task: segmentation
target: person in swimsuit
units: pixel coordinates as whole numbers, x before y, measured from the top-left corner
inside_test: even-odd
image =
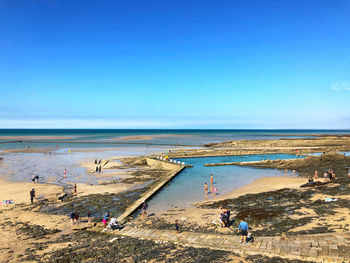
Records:
[[[67,170],[65,168],[64,171],[64,179],[66,179]]]
[[[208,186],[206,182],[205,182],[204,186],[205,194],[209,193],[208,192]]]
[[[75,183],[73,189],[74,194],[77,194],[77,185]]]

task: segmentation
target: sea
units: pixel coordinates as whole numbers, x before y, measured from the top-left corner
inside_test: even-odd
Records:
[[[290,138],[301,138],[310,137],[316,135],[350,135],[350,130],[316,130],[294,129],[275,130],[269,129],[0,129],[0,149],[12,149],[30,147],[41,147],[78,148],[104,148],[146,146],[201,146],[210,143],[214,143],[232,140],[256,140]],[[47,139],[43,138],[37,139],[14,139],[15,136],[70,136],[73,138],[65,139]],[[138,136],[140,135],[170,135],[160,137],[141,139],[136,140],[130,139],[117,140],[117,138],[132,136]],[[10,136],[8,139],[3,136]]]

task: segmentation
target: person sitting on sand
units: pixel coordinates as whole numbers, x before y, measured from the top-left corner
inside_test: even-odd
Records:
[[[308,179],[308,183],[313,183],[314,181],[313,177],[310,176]]]
[[[35,177],[35,183],[39,183],[39,176],[37,174]]]
[[[248,223],[244,221],[246,220],[243,218],[239,225],[238,230],[239,233],[240,231],[240,243],[242,243],[246,242],[246,238],[249,230]]]
[[[98,170],[99,173],[101,173],[101,165],[99,165]]]
[[[104,229],[106,229],[108,221],[110,217],[110,211],[108,211],[106,215],[104,217],[102,221],[104,225]]]

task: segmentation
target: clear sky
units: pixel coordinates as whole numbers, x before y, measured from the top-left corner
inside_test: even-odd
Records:
[[[0,128],[301,128],[350,128],[350,1],[325,0],[259,1],[178,1],[124,1],[108,1],[0,0]]]

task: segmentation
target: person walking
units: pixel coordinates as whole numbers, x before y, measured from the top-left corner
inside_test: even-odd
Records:
[[[244,243],[246,242],[246,238],[248,234],[249,229],[247,221],[246,223],[244,218],[243,218],[239,225],[238,230],[239,233],[240,231],[240,243]]]
[[[30,192],[30,196],[31,204],[33,204],[34,197],[36,199],[34,187]]]

